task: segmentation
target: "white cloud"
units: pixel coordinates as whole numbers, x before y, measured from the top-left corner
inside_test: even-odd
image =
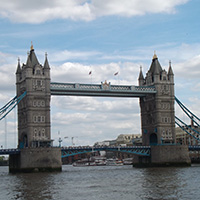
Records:
[[[90,51],[89,52],[85,51],[71,51],[65,50],[63,51],[54,53],[51,55],[53,59],[52,60],[53,62],[57,62],[60,61],[58,62],[65,61],[70,59],[72,60],[73,58],[73,60],[77,59],[82,60],[87,60],[95,56],[96,57],[101,55],[101,53],[100,52]]]
[[[16,57],[11,54],[0,52],[0,86],[0,91],[4,93],[4,94],[6,93],[8,94],[15,89],[15,81],[12,80],[15,80],[15,75],[17,63],[17,61],[15,65],[13,65],[13,61],[15,58]],[[14,91],[13,94],[13,98],[15,94],[15,92]]]
[[[176,63],[175,68],[176,73],[177,71],[178,76],[182,76],[180,77],[190,79],[197,79],[195,78],[199,79],[200,73],[200,54],[196,56],[191,58],[192,59],[186,60],[185,61],[180,63]]]
[[[149,13],[175,13],[175,7],[182,4],[185,4],[189,0],[171,0],[163,1],[161,4],[159,0],[102,0],[101,1],[97,0],[66,0],[58,0],[54,1],[42,0],[28,1],[24,0],[12,1],[6,1],[0,0],[0,15],[5,18],[7,18],[14,22],[25,23],[41,23],[49,20],[58,19],[65,19],[80,20],[89,21],[102,16],[116,15],[128,17],[139,15],[143,15]]]
[[[54,82],[64,82],[85,83],[90,83],[101,84],[101,82],[105,82],[106,81],[111,83],[112,84],[134,85],[138,85],[138,80],[140,65],[136,63],[130,62],[119,63],[113,62],[105,64],[101,64],[85,65],[80,63],[76,63],[68,62],[60,66],[52,66],[51,69],[51,81]],[[117,72],[119,72],[118,73],[117,77],[113,75]],[[91,70],[93,74],[89,75],[89,73]]]
[[[91,7],[93,12],[98,16],[115,15],[126,16],[130,16],[143,15],[147,13],[160,13],[162,12],[167,13],[171,13],[175,12],[175,6],[186,3],[188,1],[186,0],[174,0],[176,1],[171,0],[165,1],[161,3],[160,2],[159,0],[142,0],[144,1],[138,0],[123,0],[125,1],[117,0],[100,0],[102,1],[96,0],[92,0]]]

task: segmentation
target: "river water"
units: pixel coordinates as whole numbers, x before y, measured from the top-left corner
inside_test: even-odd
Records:
[[[141,200],[189,200],[200,200],[200,165],[195,165],[191,167],[181,168],[146,168],[142,169],[134,168],[131,166],[99,166],[83,167],[63,166],[63,171],[59,173],[41,173],[19,174],[8,174],[8,167],[0,167],[0,199],[3,200]]]

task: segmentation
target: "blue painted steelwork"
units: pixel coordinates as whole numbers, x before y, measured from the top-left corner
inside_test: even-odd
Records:
[[[188,146],[189,151],[200,151],[200,146]]]
[[[4,119],[15,107],[25,96],[26,94],[26,90],[22,95],[18,97],[16,96],[11,100],[4,106],[0,109],[0,120]]]
[[[196,135],[198,136],[193,135],[185,129],[183,125],[182,127],[176,120],[175,122],[180,128],[195,139],[198,140],[200,140],[199,136],[200,134],[197,130],[194,129],[190,126],[189,126],[186,124],[181,120],[177,117],[175,115],[175,119],[179,121],[180,122],[185,125],[185,127],[186,127],[192,131],[198,134]]]
[[[155,87],[153,86],[144,86],[124,85],[111,85],[110,83],[92,84],[69,83],[63,83],[51,82],[50,86],[51,94],[52,95],[56,95],[85,96],[89,96],[110,97],[140,97],[145,96],[148,94],[155,94],[156,92]]]
[[[93,152],[100,151],[115,151],[125,153],[129,153],[144,156],[150,156],[151,152],[151,147],[149,146],[131,146],[129,147],[63,147],[61,150],[61,156],[62,158],[76,155],[81,154]],[[4,155],[19,154],[21,150],[16,148],[17,149],[0,149],[0,155]],[[200,146],[188,146],[189,151],[200,151]]]
[[[195,139],[199,141],[200,141],[200,133],[197,129],[191,128],[193,127],[189,126],[180,119],[179,118],[175,116],[175,123],[184,131]],[[200,127],[199,123],[196,121],[200,121],[200,119],[181,103],[180,100],[178,100],[175,96],[175,101],[177,102],[180,107],[189,118],[199,127]],[[186,129],[190,129],[192,131],[191,133]],[[182,123],[183,125],[179,124]]]
[[[150,146],[137,146],[123,147],[119,146],[113,147],[106,146],[102,147],[69,147],[63,148],[61,149],[62,153],[62,158],[76,155],[81,154],[92,152],[101,151],[115,151],[125,153],[135,154],[143,156],[150,156]]]
[[[20,149],[0,149],[0,155],[5,155],[18,154],[20,153]]]
[[[200,121],[200,119],[185,106],[179,101],[181,100],[178,100],[175,96],[175,101],[177,102],[180,107],[185,113],[193,122],[197,124],[197,126],[200,126],[198,122],[196,120]]]
[[[124,153],[135,154],[142,156],[150,156],[150,146],[143,147],[145,146],[140,147],[136,146],[137,147],[116,147],[112,148],[112,147],[106,150],[109,151],[115,151]]]

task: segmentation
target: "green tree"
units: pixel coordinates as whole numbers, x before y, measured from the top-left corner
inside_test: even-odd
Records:
[[[3,161],[4,160],[4,156],[0,156],[0,161]]]

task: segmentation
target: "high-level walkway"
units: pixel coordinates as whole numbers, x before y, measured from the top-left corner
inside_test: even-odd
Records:
[[[105,80],[105,83],[97,84],[90,84],[70,83],[63,83],[51,82],[50,87],[51,95],[67,95],[74,96],[72,95],[81,96],[91,96],[112,97],[142,97],[147,95],[148,94],[155,94],[156,90],[154,86],[144,86],[124,85],[111,85],[109,82],[108,84]]]

